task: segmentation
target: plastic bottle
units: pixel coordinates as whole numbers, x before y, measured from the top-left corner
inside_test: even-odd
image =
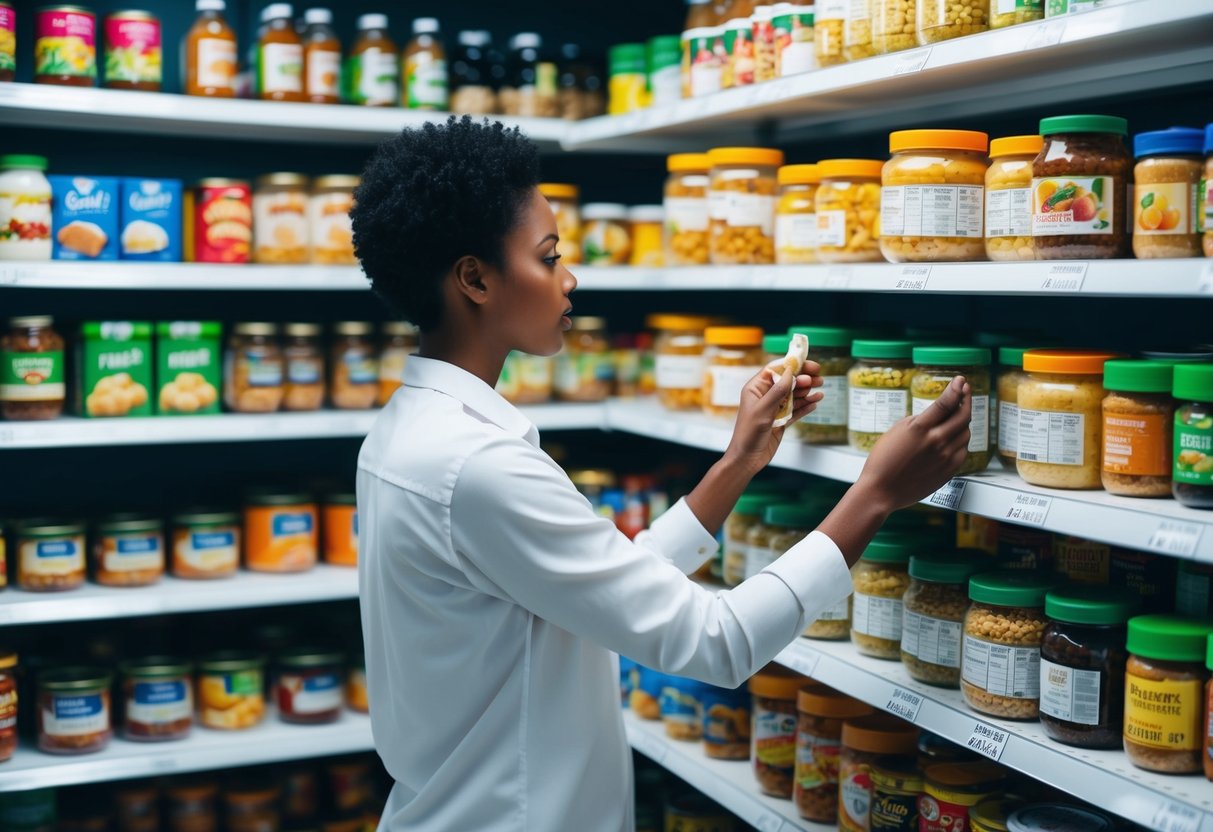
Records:
[[[198,16],[189,31],[183,44],[185,77],[183,87],[187,95],[211,97],[234,97],[236,93],[237,55],[237,41],[235,33],[222,14],[226,9],[225,0],[197,0],[196,5]]]
[[[261,100],[274,101],[305,102],[303,83],[303,45],[295,29],[293,7],[288,3],[274,3],[267,7],[261,16],[266,25],[260,37],[257,51],[256,72],[258,96]]]
[[[306,28],[303,35],[304,63],[303,78],[305,100],[314,103],[335,104],[340,102],[341,59],[341,43],[332,27],[332,11],[324,8],[315,8],[306,10],[304,18]]]

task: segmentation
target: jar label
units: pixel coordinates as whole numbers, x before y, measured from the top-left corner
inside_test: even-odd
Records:
[[[969,818],[970,805],[960,804],[938,798],[930,794],[925,794],[918,798],[919,832],[967,832],[971,829]]]
[[[839,829],[845,832],[869,832],[872,795],[872,784],[869,767],[865,765],[850,769],[841,779],[839,790]]]
[[[22,574],[28,576],[51,577],[63,577],[82,573],[85,569],[85,559],[83,539],[74,537],[22,541],[19,547],[18,554]]]
[[[746,556],[744,574],[744,579],[748,579],[758,574],[776,560],[780,553],[767,546],[749,546]]]
[[[230,530],[209,530],[196,532],[182,533],[178,535],[175,547],[175,557],[192,569],[202,572],[223,572],[236,568],[239,558],[239,552],[235,532]]]
[[[853,596],[852,615],[852,628],[855,632],[876,638],[900,642],[902,636],[903,604],[902,600],[868,595],[856,592]]]
[[[1043,7],[1043,0],[997,0],[997,14],[1000,15],[1013,13],[1020,10],[1035,10],[1040,11]]]
[[[103,555],[102,559],[104,570],[111,572],[162,570],[165,561],[160,534],[135,534],[133,535],[107,535],[102,540]]]
[[[284,191],[270,194],[256,193],[253,199],[253,221],[254,243],[258,259],[265,262],[278,260],[294,262],[305,258],[308,241],[307,196],[301,191]]]
[[[735,408],[739,406],[743,388],[756,374],[762,370],[762,366],[709,366],[708,371],[712,386],[709,402],[714,407]]]
[[[775,197],[771,196],[733,192],[727,192],[727,202],[725,207],[724,222],[729,228],[759,228],[764,236],[772,236],[774,232],[774,217]]]
[[[14,10],[9,7],[0,7],[0,71],[16,72],[16,40],[15,33],[16,27]]]
[[[907,609],[904,614],[901,648],[904,652],[926,663],[951,668],[959,668],[962,642],[962,626],[960,622],[927,616]]]
[[[833,20],[844,20],[848,17],[849,0],[819,0],[816,4],[816,21],[819,22]]]
[[[838,426],[846,426],[848,422],[848,403],[847,380],[846,375],[821,377],[824,385],[820,388],[824,395],[814,411],[802,419],[803,423],[813,425]]]
[[[1029,237],[1032,233],[1032,188],[1009,188],[997,190],[988,190],[986,194],[985,233],[986,238],[1013,237]]]
[[[278,683],[291,692],[291,709],[295,714],[302,715],[322,713],[339,709],[342,705],[342,690],[341,681],[337,674],[321,673],[316,675],[300,677],[283,674]]]
[[[110,729],[110,716],[106,697],[99,693],[76,696],[65,696],[53,695],[49,698],[51,707],[42,709],[42,729],[45,734],[55,737],[79,736],[103,733]]]
[[[775,223],[775,246],[778,257],[778,252],[790,252],[794,253],[813,250],[816,246],[817,221],[815,212],[804,214],[781,214],[776,216]]]
[[[1213,486],[1213,416],[1202,414],[1200,418],[1186,415],[1184,408],[1176,411],[1174,427],[1174,459],[1172,476],[1176,483],[1203,486]]]
[[[700,732],[703,719],[702,705],[699,699],[691,693],[670,685],[662,687],[659,701],[662,720],[688,727],[696,734]]]
[[[796,715],[767,709],[758,704],[756,699],[753,711],[755,756],[758,762],[776,768],[786,769],[790,772],[794,770],[796,759],[796,750],[797,720]]]
[[[1019,699],[1037,699],[1040,694],[1040,648],[1023,648],[991,643],[966,634],[963,641],[962,662],[962,676],[965,681],[990,694]]]
[[[1175,751],[1194,751],[1201,748],[1202,698],[1203,683],[1199,680],[1180,681],[1162,680],[1150,680],[1128,673],[1126,677],[1126,690],[1124,720],[1124,733],[1126,740],[1151,748]]]
[[[349,384],[356,385],[376,384],[379,379],[378,362],[373,355],[355,349],[346,352],[341,359],[346,368]]]
[[[0,400],[17,402],[44,401],[64,398],[66,394],[63,371],[64,363],[64,353],[58,350],[41,352],[4,352],[0,361]]]
[[[849,430],[862,433],[885,433],[897,422],[909,414],[910,394],[905,390],[888,390],[851,387],[849,392],[848,425]]]
[[[225,673],[218,676],[225,694],[240,696],[261,696],[263,688],[263,675],[261,670],[249,670]],[[204,689],[215,683],[207,681],[217,678],[214,676],[204,675],[199,678]]]
[[[237,44],[231,40],[215,38],[203,38],[198,41],[197,50],[197,85],[204,88],[227,89],[234,88],[237,65]]]
[[[870,812],[870,829],[874,832],[918,832],[918,803],[919,797],[917,793],[885,793],[875,789]]]
[[[1106,544],[1071,536],[1055,535],[1054,540],[1054,570],[1058,573],[1063,574],[1071,581],[1104,585],[1108,584],[1111,555],[1111,547]]]
[[[815,28],[815,16],[813,12],[800,11],[790,14],[781,14],[772,19],[776,67],[779,77],[785,77],[811,71],[818,67],[814,42]]]
[[[348,193],[336,192],[314,195],[309,199],[310,241],[314,251],[314,259],[318,262],[341,262],[353,259],[352,226],[349,213],[353,206],[352,195]]]
[[[1057,664],[1042,658],[1040,668],[1041,690],[1040,707],[1041,713],[1062,721],[1082,725],[1094,726],[1099,724],[1101,681],[1102,674],[1098,671],[1076,669]]]
[[[709,224],[709,198],[669,197],[664,200],[665,220],[666,227],[670,234],[677,234],[685,232],[703,232],[708,230]]]
[[[117,81],[160,84],[161,80],[161,29],[158,20],[139,18],[125,18],[120,15],[112,15],[106,19],[104,24],[106,45],[105,77],[107,82]]]
[[[448,100],[448,79],[446,62],[429,52],[419,52],[408,57],[406,61],[406,79],[407,107],[412,108],[430,107],[445,108]]]
[[[1019,417],[1019,409],[1017,404],[1003,401],[999,403],[998,436],[998,448],[999,452],[1013,457],[1017,457]]]
[[[1060,465],[1083,465],[1085,452],[1085,414],[1031,410],[1020,407],[1018,415],[1018,431],[1017,458],[1027,461]]]
[[[1197,230],[1199,187],[1189,183],[1160,183],[1148,184],[1136,183],[1133,203],[1133,234],[1147,236],[1195,234]]]
[[[650,105],[655,107],[673,105],[682,99],[681,71],[679,65],[670,65],[654,69],[650,75],[650,84],[651,88]]]
[[[375,106],[396,106],[399,93],[399,64],[395,52],[372,47],[359,54],[350,57],[347,63],[349,70],[347,74],[351,101],[356,104]]]
[[[746,86],[754,83],[755,62],[754,54],[753,30],[748,18],[744,18],[738,25],[734,26],[730,23],[724,34],[725,51],[729,57],[730,71],[726,71],[726,85],[729,85],[727,76],[731,75],[732,86]]]
[[[828,788],[836,791],[838,786],[841,746],[838,738],[823,738],[806,731],[798,731],[797,736],[795,778],[796,785],[805,792],[821,788]]]
[[[287,513],[274,513],[271,524],[271,535],[276,538],[287,537],[293,537],[299,535],[309,535],[313,528],[313,518],[311,512]]]
[[[1114,202],[1114,178],[1110,176],[1091,177],[1034,177],[1032,181],[1033,199],[1032,236],[1096,235],[1110,235],[1114,233],[1113,223],[1117,221]]]
[[[608,353],[584,353],[572,355],[566,351],[559,354],[556,359],[554,382],[556,392],[570,396],[576,396],[599,385],[608,385],[614,380],[614,366]]]
[[[850,598],[844,598],[843,600],[825,609],[818,614],[815,621],[846,621],[850,619]]]
[[[287,382],[295,385],[314,385],[322,382],[322,362],[316,358],[309,357],[305,358],[292,358],[287,361]]]
[[[246,351],[241,354],[241,360],[245,363],[247,370],[247,382],[249,387],[278,387],[282,385],[283,375],[282,361],[275,357],[265,356],[255,352]]]
[[[817,231],[816,240],[818,246],[842,247],[848,242],[847,232],[846,210],[825,210],[817,212]]]
[[[1200,215],[1199,232],[1204,232],[1213,231],[1213,188],[1209,187],[1208,179],[1202,178],[1199,186],[1198,205],[1200,208]]]
[[[134,722],[146,725],[159,725],[192,719],[193,709],[189,684],[183,680],[151,681],[134,682],[126,703],[125,715],[128,722]]]
[[[990,423],[989,425],[990,407],[988,394],[978,396],[971,396],[972,406],[970,425],[970,440],[968,446],[968,452],[986,452],[989,448]],[[912,414],[916,416],[924,412],[934,403],[935,399],[913,397],[912,402]]]
[[[339,85],[341,57],[340,52],[314,49],[306,54],[306,74],[305,83],[306,93],[310,96],[338,97],[340,90]]]
[[[713,35],[689,40],[689,47],[691,55],[690,84],[692,97],[697,97],[718,92],[723,88],[723,66],[726,58],[724,44],[722,35]]]
[[[0,693],[0,737],[14,728],[17,722],[18,704],[18,691],[14,688]]]
[[[881,192],[881,234],[887,236],[908,236],[982,238],[984,185],[913,185],[882,187]]]
[[[94,15],[62,10],[49,9],[37,11],[34,63],[34,74],[92,78],[96,78],[96,35]]]
[[[259,89],[261,93],[303,93],[302,81],[303,48],[299,43],[268,43],[260,46],[259,65]]]
[[[740,695],[733,691],[718,691],[706,692],[702,704],[703,712],[702,733],[705,743],[714,746],[728,746],[732,745],[745,746],[748,753],[750,726],[750,699],[747,691],[742,691]]]
[[[670,389],[677,390],[700,389],[703,381],[705,361],[702,355],[670,355],[658,354],[655,359],[656,383],[659,390]]]

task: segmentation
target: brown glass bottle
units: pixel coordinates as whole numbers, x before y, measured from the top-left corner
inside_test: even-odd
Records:
[[[237,57],[237,41],[235,33],[222,15],[227,5],[223,0],[197,0],[196,6],[198,16],[187,34],[185,44],[185,91],[186,95],[213,97],[234,97],[236,93]]]

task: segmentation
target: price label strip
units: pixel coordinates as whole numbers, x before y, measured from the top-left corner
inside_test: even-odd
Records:
[[[1150,822],[1150,828],[1162,832],[1198,832],[1201,821],[1201,812],[1195,808],[1169,801],[1159,806]]]
[[[999,760],[1005,749],[1009,736],[1008,732],[983,722],[977,722],[965,744],[968,748],[996,762]]]
[[[916,721],[923,702],[922,696],[900,687],[895,687],[885,706],[886,711],[912,723]]]
[[[931,271],[931,266],[906,266],[901,269],[901,274],[892,287],[897,291],[924,291],[927,287]]]
[[[793,644],[779,655],[778,660],[798,673],[807,677],[812,677],[822,654],[798,644]]]
[[[1213,262],[1207,262],[1203,268],[1199,278],[1197,290],[1198,294],[1213,294]],[[2,274],[0,274],[0,282],[3,282]]]
[[[1194,556],[1203,531],[1202,527],[1196,524],[1175,520],[1163,520],[1153,532],[1146,545],[1147,550],[1163,554],[1189,558]]]
[[[1085,262],[1059,263],[1051,265],[1042,281],[1040,289],[1046,292],[1074,293],[1081,292],[1090,263]]]
[[[925,67],[931,54],[932,48],[928,48],[912,51],[901,56],[894,67],[892,73],[893,77],[920,72]]]
[[[1004,518],[1023,525],[1041,526],[1045,524],[1053,498],[1040,495],[1019,493],[1015,496]]]
[[[944,486],[930,496],[928,500],[929,504],[954,511],[959,509],[966,488],[966,480],[958,477],[951,480]]]
[[[826,273],[825,284],[825,288],[830,289],[844,289],[849,287],[852,275],[852,269],[848,266],[830,266]]]
[[[1024,49],[1025,51],[1035,49],[1056,46],[1063,40],[1066,28],[1066,21],[1053,22],[1037,24],[1036,29],[1026,43]]]

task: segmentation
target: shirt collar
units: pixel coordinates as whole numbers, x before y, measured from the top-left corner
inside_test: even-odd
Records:
[[[482,380],[462,368],[448,362],[411,355],[406,363],[404,375],[404,384],[410,387],[430,389],[451,397],[462,403],[467,410],[513,434],[526,439],[537,447],[539,443],[538,431],[531,421]]]

